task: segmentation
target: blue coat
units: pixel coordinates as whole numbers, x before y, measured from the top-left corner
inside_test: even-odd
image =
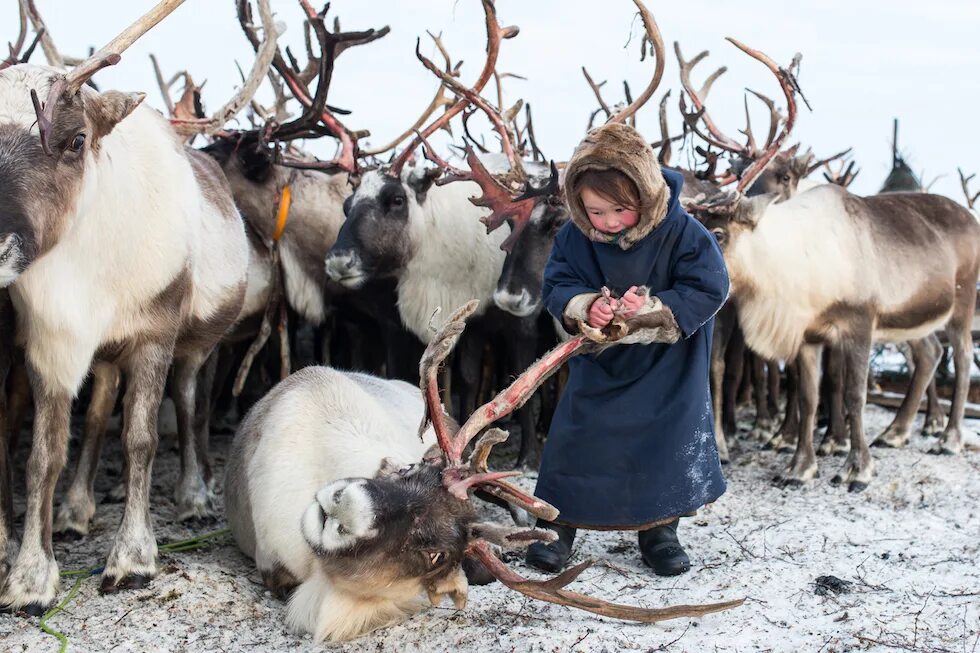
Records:
[[[638,529],[691,512],[717,499],[726,489],[715,442],[709,384],[712,318],[728,296],[729,280],[720,249],[709,232],[679,206],[682,177],[671,170],[662,171],[671,193],[666,216],[649,234],[624,251],[618,244],[593,242],[571,221],[558,232],[544,275],[543,300],[548,311],[560,321],[567,304],[576,295],[598,291],[604,285],[621,295],[632,285],[646,285],[673,313],[683,336],[676,344],[621,345],[570,359],[568,383],[557,408],[546,443],[535,494],[560,509],[559,523],[597,529]]]

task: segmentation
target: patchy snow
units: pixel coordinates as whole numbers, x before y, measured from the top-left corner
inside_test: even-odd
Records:
[[[145,590],[100,597],[97,578],[84,579],[74,600],[48,623],[69,637],[69,651],[453,651],[826,651],[867,650],[978,651],[980,636],[980,460],[976,421],[969,423],[971,448],[960,457],[927,455],[930,439],[917,437],[906,451],[874,450],[878,476],[863,494],[851,494],[828,483],[843,459],[821,460],[821,478],[802,490],[777,488],[769,481],[790,459],[741,441],[727,470],[729,493],[695,517],[682,521],[680,535],[695,565],[690,573],[676,578],[656,578],[640,562],[633,533],[585,532],[575,544],[574,562],[590,557],[603,561],[572,586],[579,591],[623,602],[654,607],[747,597],[743,607],[695,620],[681,619],[648,626],[633,625],[530,600],[497,584],[471,589],[469,606],[461,612],[447,607],[431,609],[409,621],[343,645],[315,646],[310,639],[290,635],[283,626],[284,605],[264,591],[250,561],[226,538],[203,550],[161,555],[161,575]],[[225,526],[222,522],[193,529],[176,523],[172,492],[178,464],[172,441],[165,439],[157,459],[153,485],[153,512],[159,540],[180,540]],[[62,571],[100,565],[121,515],[121,505],[100,504],[92,534],[82,542],[55,544]],[[38,620],[0,615],[2,651],[56,652],[59,642],[38,629]],[[117,438],[112,439],[107,469],[96,486],[100,497],[118,480],[121,463]],[[874,435],[888,423],[891,412],[872,406],[867,411],[868,428]],[[851,584],[839,595],[814,583],[820,576],[834,576]],[[215,434],[212,445],[220,473],[231,435]],[[23,497],[18,497],[17,510],[23,512]],[[62,597],[72,583],[64,580]]]

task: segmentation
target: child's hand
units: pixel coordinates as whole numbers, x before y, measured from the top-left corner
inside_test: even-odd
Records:
[[[614,307],[611,300],[607,297],[600,297],[591,304],[588,314],[588,322],[590,326],[600,329],[608,325],[614,316]]]
[[[646,300],[645,296],[637,293],[637,287],[633,286],[622,296],[621,301],[624,309],[622,315],[622,317],[627,319],[633,317],[643,306]]]

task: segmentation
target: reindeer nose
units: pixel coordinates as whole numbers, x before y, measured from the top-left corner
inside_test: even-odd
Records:
[[[507,290],[498,290],[493,294],[494,303],[502,310],[517,316],[521,317],[529,315],[533,312],[536,306],[527,290],[522,288],[520,294],[516,294]]]
[[[360,259],[356,252],[352,250],[345,250],[332,253],[326,258],[325,264],[326,274],[334,281],[342,281],[346,278],[360,275]]]

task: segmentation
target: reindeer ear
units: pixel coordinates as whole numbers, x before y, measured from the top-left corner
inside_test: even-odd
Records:
[[[423,202],[426,194],[433,184],[436,179],[442,175],[442,170],[438,168],[426,168],[428,169],[415,168],[407,178],[407,182],[410,187],[415,193],[419,203]]]
[[[742,197],[738,203],[732,216],[732,221],[746,225],[751,228],[755,228],[769,206],[777,200],[779,196],[777,193],[769,193],[752,197]]]
[[[116,91],[107,91],[107,92],[84,98],[84,109],[93,131],[92,137],[97,140],[109,134],[119,122],[123,120],[139,106],[145,98],[145,93],[127,93]]]

